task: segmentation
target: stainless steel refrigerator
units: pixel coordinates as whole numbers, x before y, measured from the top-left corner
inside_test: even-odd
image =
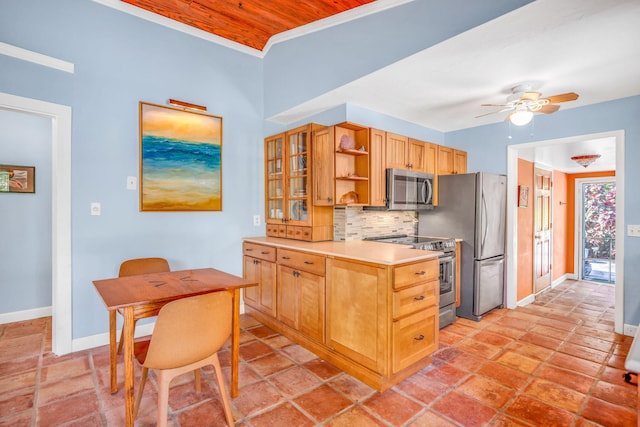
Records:
[[[418,232],[420,235],[462,238],[461,246],[460,273],[460,305],[456,310],[457,316],[479,321],[482,315],[495,308],[503,306],[504,292],[504,264],[506,197],[506,176],[481,172],[469,174],[445,175],[438,177],[438,206],[431,211],[420,212]]]

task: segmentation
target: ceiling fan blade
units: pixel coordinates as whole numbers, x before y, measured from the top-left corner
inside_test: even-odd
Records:
[[[502,106],[508,106],[508,104],[481,104],[481,106],[497,106],[495,107]]]
[[[568,93],[550,96],[544,99],[548,99],[550,104],[561,102],[573,101],[577,99],[578,99],[579,95],[573,92]]]
[[[551,104],[548,104],[543,106],[536,112],[539,112],[547,114],[553,113],[559,110],[560,106]]]
[[[512,108],[508,107],[510,108],[504,108],[500,110],[494,111],[477,116],[474,118],[478,118],[486,116],[493,114],[499,113],[512,110]]]
[[[525,92],[520,98],[521,102],[523,100],[535,101],[538,100],[541,95],[541,93],[539,92]]]

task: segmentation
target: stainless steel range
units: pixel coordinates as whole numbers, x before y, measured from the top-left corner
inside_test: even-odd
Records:
[[[456,239],[413,236],[403,235],[392,235],[364,239],[374,241],[412,245],[414,248],[423,250],[438,251],[443,253],[439,256],[440,272],[440,292],[439,315],[439,325],[440,329],[453,323],[456,318],[456,309],[455,305],[456,299]]]

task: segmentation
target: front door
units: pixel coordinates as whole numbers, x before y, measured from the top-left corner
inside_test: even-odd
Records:
[[[534,171],[534,276],[534,294],[550,286],[551,282],[551,196],[552,186],[551,171],[535,168]]]

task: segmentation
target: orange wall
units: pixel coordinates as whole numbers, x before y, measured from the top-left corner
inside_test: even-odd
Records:
[[[552,234],[553,238],[552,247],[552,282],[566,274],[567,270],[566,242],[569,236],[573,236],[573,233],[568,233],[567,228],[569,215],[573,219],[573,211],[568,211],[567,191],[568,193],[568,175],[554,169],[553,174],[552,209]]]
[[[574,273],[574,239],[576,227],[575,220],[575,179],[615,176],[615,171],[574,174],[567,174],[554,170],[552,199],[553,207],[552,229],[553,233],[552,275],[552,280],[556,280],[566,274]],[[531,202],[527,208],[519,208],[517,221],[518,233],[518,255],[517,300],[519,301],[533,294],[533,221],[533,206]],[[534,184],[533,180],[534,170],[534,163],[518,158],[518,186],[524,185],[529,187],[529,196],[532,197]]]
[[[517,225],[518,229],[518,236],[517,245],[518,249],[517,260],[518,264],[517,285],[517,300],[520,301],[533,293],[533,204],[530,202],[528,208],[520,207],[518,210]],[[533,196],[533,186],[534,163],[518,158],[518,187],[523,185],[528,187],[530,197]]]
[[[576,227],[579,227],[579,224],[575,224],[575,180],[585,178],[594,178],[611,176],[615,176],[615,171],[607,171],[603,172],[598,172],[574,174],[567,175],[567,211],[568,213],[566,227],[566,239],[565,243],[566,247],[565,256],[566,273],[574,273],[574,254],[575,248],[574,242]]]

